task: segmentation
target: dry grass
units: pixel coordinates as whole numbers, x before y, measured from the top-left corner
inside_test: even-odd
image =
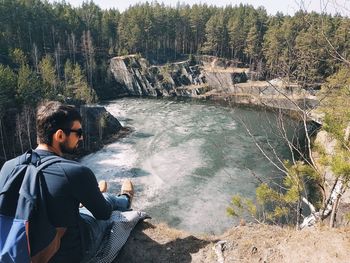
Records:
[[[138,225],[132,234],[118,257],[116,262],[165,262],[177,263],[195,262],[210,263],[217,262],[217,256],[213,249],[214,245],[220,240],[226,241],[223,250],[223,255],[226,262],[307,262],[313,262],[317,263],[324,262],[349,262],[350,254],[350,228],[334,229],[323,227],[299,231],[289,228],[283,228],[275,226],[261,225],[251,225],[235,227],[220,236],[195,236],[185,232],[167,227],[165,224],[155,225],[145,222]]]

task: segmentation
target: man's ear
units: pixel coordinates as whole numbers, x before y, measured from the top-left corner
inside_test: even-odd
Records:
[[[67,135],[63,132],[64,131],[60,129],[56,131],[53,136],[53,139],[58,142],[63,142],[65,140],[66,136]]]

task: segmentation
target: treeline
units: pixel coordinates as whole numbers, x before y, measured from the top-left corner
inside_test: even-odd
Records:
[[[52,66],[57,79],[50,84],[56,94],[62,94],[66,85],[70,85],[66,78],[65,70],[69,71],[73,67],[81,71],[89,88],[96,91],[98,97],[105,98],[110,97],[112,77],[108,74],[108,59],[114,56],[138,53],[157,63],[175,60],[189,54],[207,54],[237,60],[251,66],[255,70],[263,71],[265,77],[270,78],[286,76],[306,84],[321,82],[336,71],[339,65],[338,57],[347,58],[350,42],[349,34],[350,18],[298,11],[294,16],[286,16],[280,13],[270,17],[264,8],[255,8],[249,5],[229,6],[220,8],[203,4],[190,6],[180,4],[173,8],[156,2],[140,4],[131,7],[122,13],[115,9],[103,10],[92,2],[84,2],[80,8],[75,8],[65,2],[52,4],[38,0],[1,0],[0,5],[0,62],[9,66],[16,71],[22,64],[13,59],[13,52],[17,49],[23,52],[24,60],[40,79],[44,80],[43,64]]]
[[[12,153],[18,151],[4,133],[12,134],[10,127],[17,126],[17,136],[21,141],[22,149],[36,143],[30,127],[34,116],[33,108],[41,99],[56,99],[67,100],[77,103],[88,103],[117,96],[112,77],[108,70],[108,60],[114,56],[138,53],[155,63],[161,63],[186,58],[191,54],[208,54],[236,60],[249,66],[266,78],[287,77],[306,86],[323,82],[325,78],[336,72],[341,64],[340,60],[349,58],[350,39],[349,34],[350,19],[335,15],[299,12],[292,16],[287,16],[279,13],[273,16],[267,15],[265,8],[255,8],[249,5],[229,6],[220,8],[203,4],[190,6],[181,4],[171,7],[155,2],[135,5],[121,13],[117,9],[103,10],[92,2],[84,2],[81,7],[75,8],[64,2],[51,4],[46,1],[34,0],[0,0],[0,126],[3,154],[6,160],[7,142],[13,147]],[[17,122],[12,121],[17,118]]]
[[[300,11],[291,17],[278,13],[274,16],[268,16],[264,8],[255,8],[249,5],[229,6],[222,8],[205,5],[181,5],[170,7],[156,2],[134,5],[121,14],[118,10],[103,10],[92,2],[85,2],[77,9],[64,2],[51,4],[37,0],[3,0],[0,4],[1,33],[0,52],[6,57],[11,49],[18,48],[24,51],[31,59],[36,68],[40,57],[50,54],[54,57],[57,65],[62,70],[64,61],[69,58],[73,63],[80,62],[88,74],[91,69],[97,70],[104,60],[116,55],[124,55],[132,53],[139,53],[155,60],[173,60],[184,54],[207,54],[239,60],[248,64],[260,62],[268,64],[270,74],[275,75],[277,67],[284,63],[289,64],[292,71],[296,69],[298,64],[303,64],[303,58],[318,54],[321,60],[328,59],[328,66],[333,68],[336,63],[332,58],[332,51],[327,43],[332,43],[335,51],[345,55],[350,41],[347,35],[347,30],[350,20],[339,16],[322,15]],[[309,67],[316,67],[315,63],[311,63]],[[319,72],[323,77],[324,70]]]
[[[246,64],[254,70],[263,71],[266,78],[287,77],[306,85],[321,82],[336,71],[341,63],[340,58],[348,59],[350,42],[349,33],[350,19],[344,17],[298,11],[294,16],[286,16],[281,13],[271,16],[267,15],[266,10],[262,7],[256,9],[249,5],[229,6],[222,8],[204,5],[179,5],[174,8],[155,3],[150,5],[146,3],[133,6],[120,15],[117,28],[117,54],[140,53],[145,56],[156,61],[163,58],[168,60],[175,59],[182,54],[207,54],[237,60]]]

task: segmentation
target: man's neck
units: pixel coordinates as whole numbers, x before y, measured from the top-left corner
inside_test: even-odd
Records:
[[[38,145],[36,149],[39,150],[43,150],[47,151],[52,152],[60,156],[62,156],[63,155],[59,147],[51,146],[50,145],[41,143],[41,144]]]

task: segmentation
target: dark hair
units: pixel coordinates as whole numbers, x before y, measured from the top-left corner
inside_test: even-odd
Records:
[[[36,121],[37,137],[38,143],[42,143],[52,145],[53,135],[56,131],[60,129],[64,131],[68,136],[74,121],[82,121],[80,113],[76,110],[74,106],[70,105],[65,105],[59,102],[55,101],[49,101],[45,102],[38,106],[37,111]]]

